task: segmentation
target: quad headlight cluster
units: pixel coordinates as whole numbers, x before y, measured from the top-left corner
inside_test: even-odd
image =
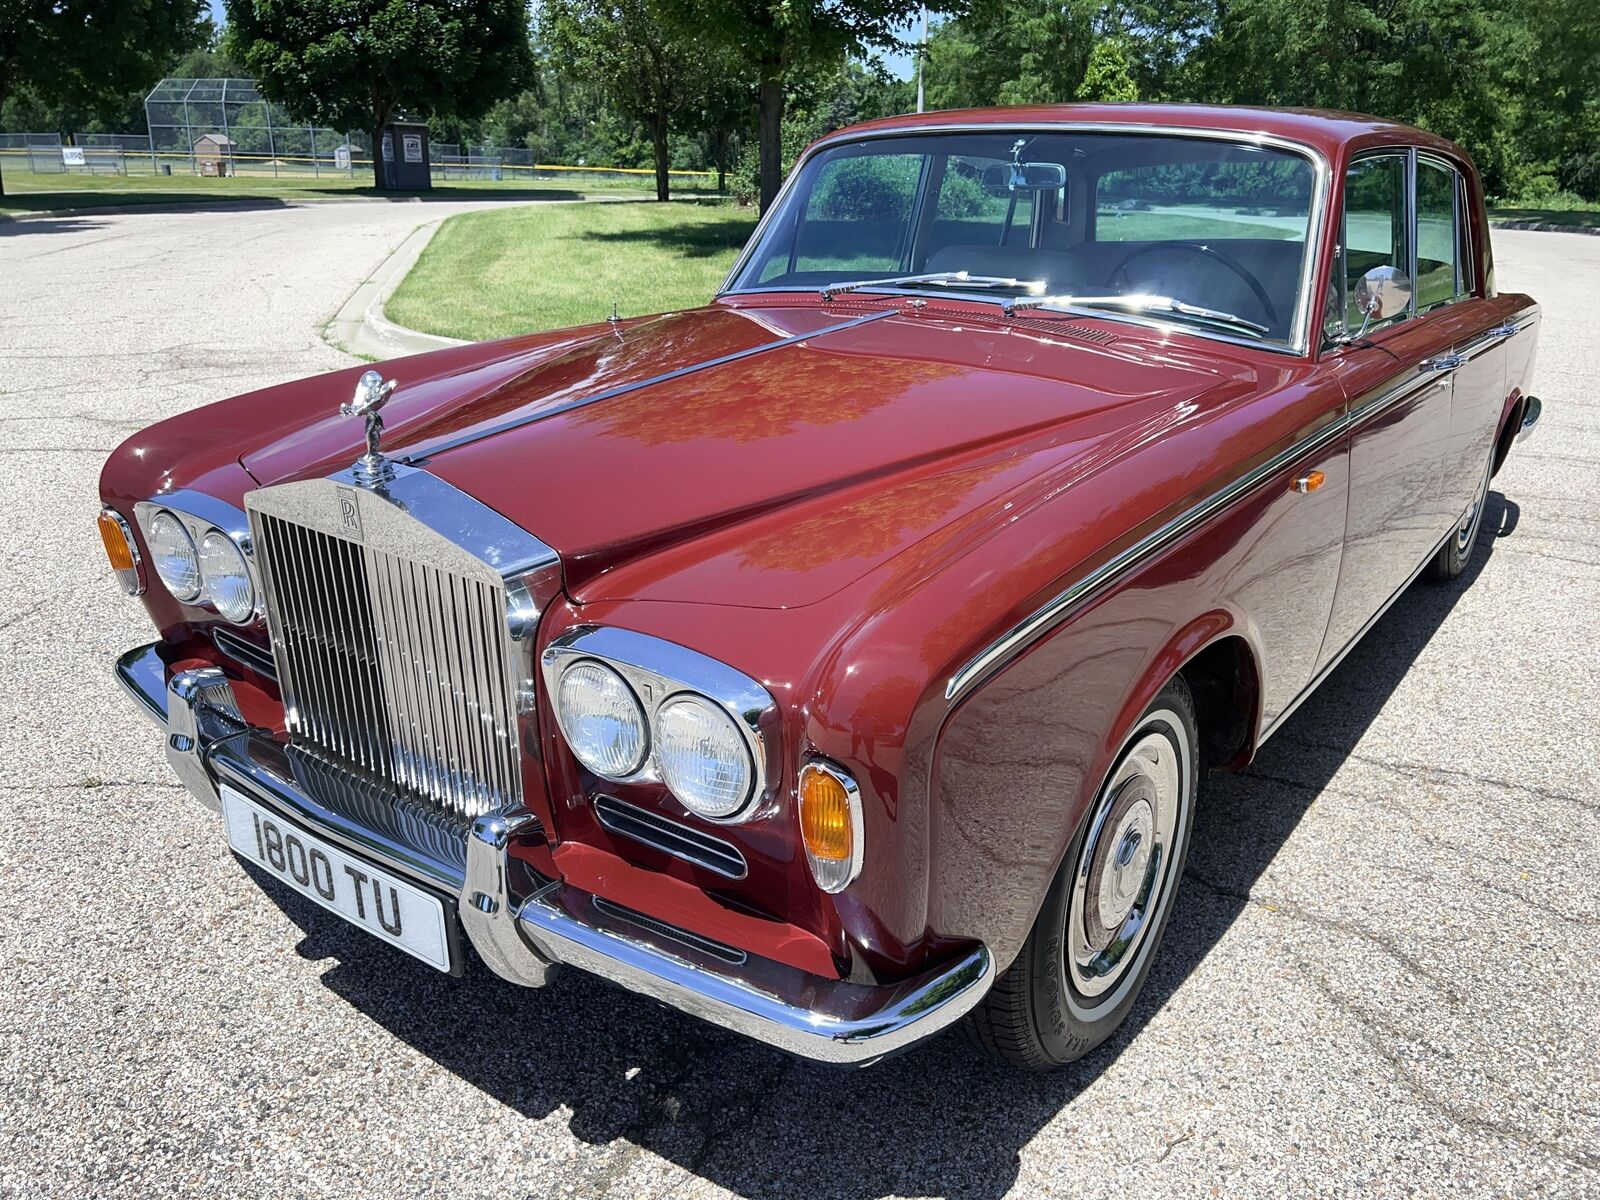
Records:
[[[768,750],[763,722],[775,709],[767,691],[742,674],[686,648],[645,635],[609,628],[587,628],[562,637],[545,652],[543,665],[558,724],[574,756],[594,775],[613,782],[661,781],[690,812],[714,821],[739,821],[753,815],[766,786]]]
[[[242,520],[226,522],[241,529],[232,533],[213,521],[170,506],[141,501],[134,509],[143,532],[154,572],[174,598],[186,604],[213,608],[222,617],[233,624],[248,624],[259,612],[259,590],[242,546]]]

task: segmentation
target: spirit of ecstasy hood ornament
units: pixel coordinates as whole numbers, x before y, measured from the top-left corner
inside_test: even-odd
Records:
[[[385,381],[379,372],[369,369],[358,379],[352,399],[340,406],[340,415],[365,417],[366,453],[353,465],[353,475],[357,483],[369,488],[377,488],[393,479],[395,474],[393,466],[380,451],[379,444],[383,429],[383,422],[379,411],[397,386],[394,380]]]

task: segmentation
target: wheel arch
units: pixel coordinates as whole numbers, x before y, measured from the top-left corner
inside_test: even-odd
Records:
[[[1025,664],[1017,677],[1009,669],[987,679],[951,715],[937,741],[930,812],[930,925],[983,938],[1003,972],[1020,949],[1098,791],[1142,714],[1174,677],[1182,676],[1194,699],[1203,767],[1242,767],[1253,753],[1261,699],[1260,654],[1246,620],[1228,608],[1214,608],[1166,630],[1154,653],[1143,652],[1117,685],[1105,679],[1114,697],[1089,725],[1074,720],[1072,671],[1034,678]],[[1074,639],[1070,621],[1031,648],[1044,659]],[[1089,648],[1068,652],[1078,664],[1115,661],[1118,651],[1102,657]]]

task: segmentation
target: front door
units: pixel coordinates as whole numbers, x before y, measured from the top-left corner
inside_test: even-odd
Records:
[[[1416,272],[1412,257],[1415,229],[1410,200],[1412,155],[1410,151],[1385,151],[1359,157],[1351,165],[1345,180],[1343,228],[1324,333],[1335,339],[1360,333],[1329,358],[1348,398],[1352,422],[1349,445],[1349,496],[1344,549],[1330,620],[1318,663],[1339,655],[1408,580],[1454,521],[1455,506],[1444,479],[1451,437],[1454,364],[1434,316],[1416,312],[1415,297],[1391,317],[1366,323],[1355,303],[1357,281],[1374,267],[1394,268],[1410,282]]]

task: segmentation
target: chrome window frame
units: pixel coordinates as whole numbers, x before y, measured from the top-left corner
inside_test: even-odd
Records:
[[[1417,317],[1415,283],[1417,262],[1416,245],[1415,190],[1415,146],[1395,144],[1361,149],[1347,160],[1341,183],[1338,230],[1334,258],[1335,267],[1341,272],[1338,333],[1330,333],[1324,316],[1321,350],[1337,349],[1346,344],[1340,339],[1350,334],[1345,312],[1344,286],[1347,281],[1346,255],[1347,251],[1348,206],[1342,184],[1354,166],[1369,159],[1383,157],[1401,158],[1404,164],[1404,210],[1402,217],[1408,243],[1406,269],[1412,284],[1412,294],[1405,311],[1368,326],[1368,334],[1389,330]]]
[[[1464,178],[1460,167],[1441,154],[1413,147],[1412,162],[1412,184],[1413,296],[1413,312],[1419,316],[1471,297],[1471,289],[1464,279],[1469,248],[1462,244],[1465,210],[1463,196]],[[1452,180],[1453,237],[1454,247],[1454,290],[1451,296],[1424,306],[1419,303],[1415,283],[1419,256],[1420,222],[1420,208],[1416,183],[1418,173],[1424,164],[1447,172]]]
[[[1331,196],[1332,167],[1326,156],[1307,143],[1273,134],[1209,127],[1194,128],[1153,123],[1057,122],[963,122],[841,133],[819,140],[795,165],[768,211],[764,213],[714,297],[779,293],[817,293],[816,287],[751,287],[734,290],[732,285],[766,234],[774,215],[782,210],[806,165],[818,154],[837,145],[851,142],[957,133],[1047,132],[1180,137],[1272,148],[1300,155],[1312,165],[1314,182],[1291,341],[1284,344],[1231,335],[1192,324],[1167,321],[1156,317],[1098,309],[1073,311],[1088,317],[1154,329],[1166,334],[1185,334],[1283,355],[1310,357],[1314,352],[1310,334],[1313,301]],[[941,289],[940,297],[993,305],[999,303],[994,294]],[[889,287],[873,290],[873,295],[901,295],[928,298],[925,291]]]

